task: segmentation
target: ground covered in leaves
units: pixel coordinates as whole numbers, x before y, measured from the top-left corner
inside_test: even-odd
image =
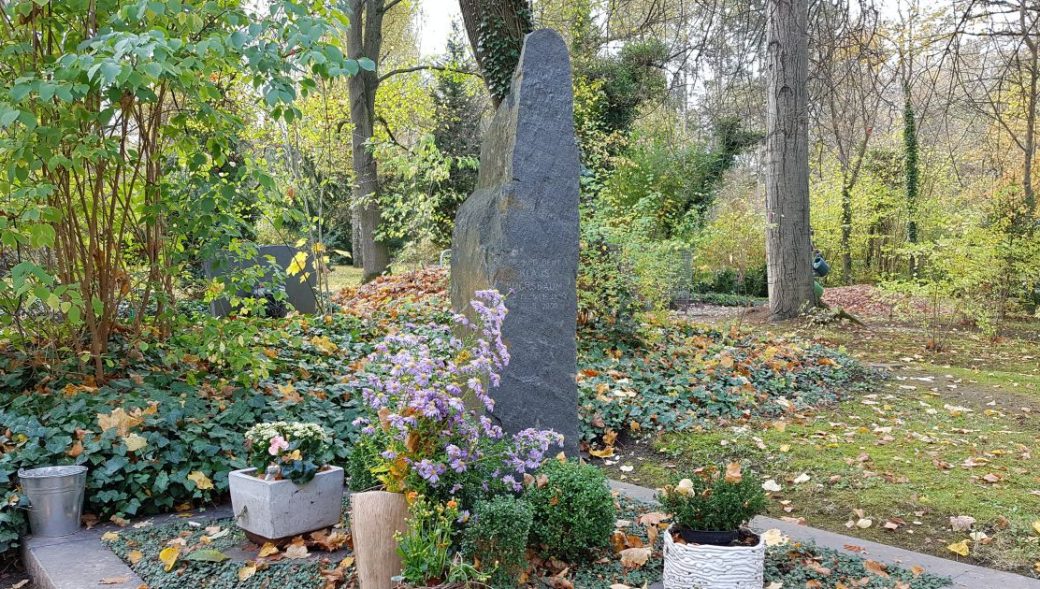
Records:
[[[150,589],[193,587],[201,589],[240,588],[329,589],[357,587],[350,532],[339,527],[298,538],[280,546],[252,544],[228,518],[201,522],[184,520],[134,527],[106,533],[103,538],[107,545],[143,579]],[[644,504],[618,497],[619,517],[611,548],[595,553],[587,562],[573,563],[541,560],[531,551],[532,568],[526,576],[524,587],[562,589],[611,589],[643,587],[660,579],[663,565],[661,534],[669,524],[665,515]],[[892,567],[809,545],[786,543],[770,547],[767,552],[765,587],[802,587],[822,589],[857,587],[868,589],[940,589],[947,581],[915,570]]]
[[[770,332],[843,349],[852,357],[885,371],[889,377],[874,390],[846,397],[833,407],[791,409],[780,415],[734,425],[714,424],[694,433],[668,433],[623,444],[607,463],[614,476],[654,487],[672,480],[676,472],[712,461],[735,459],[755,468],[772,491],[770,514],[863,538],[1040,578],[1040,340],[1040,325],[1023,318],[1009,324],[1008,335],[993,339],[964,326],[934,329],[901,315],[901,299],[894,300],[867,286],[839,290],[832,302],[846,302],[867,325],[794,323],[780,326],[760,324],[734,313],[713,323],[718,330],[738,321],[764,338]],[[922,308],[908,316],[921,317]]]

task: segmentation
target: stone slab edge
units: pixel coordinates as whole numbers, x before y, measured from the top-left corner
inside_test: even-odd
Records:
[[[118,531],[122,529],[112,524],[102,524],[88,530],[84,529],[72,535],[60,538],[35,538],[31,536],[24,538],[22,550],[23,559],[28,573],[32,580],[34,589],[83,589],[89,587],[105,587],[113,589],[137,589],[146,584],[119,557],[102,543],[101,536],[107,531]],[[174,519],[207,520],[231,517],[232,513],[229,506],[219,506],[199,512],[189,518],[180,518],[176,515],[165,515],[143,518],[137,521],[151,520],[154,525],[160,525]],[[121,583],[100,585],[100,580],[124,577],[128,580]]]
[[[928,573],[952,579],[951,589],[1040,589],[1040,580],[907,550],[773,518],[758,516],[752,520],[751,527],[760,531],[776,528],[793,539],[802,542],[814,542],[818,545],[858,557],[870,559],[907,568],[920,564]],[[610,487],[633,500],[655,503],[655,490],[619,481],[610,480]],[[660,589],[663,585],[655,584],[650,589]],[[857,550],[848,550],[846,545],[857,547]]]

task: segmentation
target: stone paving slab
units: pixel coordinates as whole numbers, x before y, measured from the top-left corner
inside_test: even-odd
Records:
[[[820,546],[837,550],[845,553],[907,568],[919,565],[929,573],[953,579],[951,589],[1040,589],[1040,580],[907,550],[773,518],[758,516],[751,521],[751,528],[760,531],[776,528],[793,539],[802,542],[814,542]],[[611,480],[610,484],[613,489],[632,499],[647,502],[655,502],[655,490],[627,483]],[[656,583],[649,589],[662,589],[663,585]],[[845,547],[854,546],[854,551]]]

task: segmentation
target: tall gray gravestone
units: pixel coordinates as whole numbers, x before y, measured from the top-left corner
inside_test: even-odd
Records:
[[[508,313],[503,326],[503,337],[512,358],[499,387],[491,390],[496,403],[493,415],[508,433],[531,427],[555,430],[565,436],[565,452],[576,456],[579,432],[576,374],[576,282],[579,240],[579,158],[574,129],[571,73],[567,45],[555,31],[544,29],[527,34],[509,95],[499,107],[483,140],[477,188],[457,212],[452,244],[450,294],[454,310],[465,313],[475,291],[493,287],[507,296]]]

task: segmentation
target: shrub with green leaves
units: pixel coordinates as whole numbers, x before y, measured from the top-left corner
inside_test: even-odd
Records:
[[[603,472],[595,467],[575,461],[550,460],[540,469],[535,483],[528,487],[525,494],[533,509],[533,518],[531,528],[531,543],[539,548],[543,554],[570,562],[587,558],[593,550],[607,545],[616,520],[616,507]]]
[[[657,496],[664,511],[671,513],[676,524],[693,530],[712,531],[736,531],[756,515],[764,511],[766,506],[766,496],[757,479],[740,472],[739,464],[733,463],[725,468],[709,467],[698,469],[690,478],[683,478],[678,484],[665,486]]]
[[[533,509],[526,500],[508,495],[502,495],[491,499],[479,501],[464,531],[463,552],[469,559],[480,563],[482,570],[493,571],[490,580],[490,587],[506,589],[517,586],[517,579],[527,566],[526,551],[533,518]]]

